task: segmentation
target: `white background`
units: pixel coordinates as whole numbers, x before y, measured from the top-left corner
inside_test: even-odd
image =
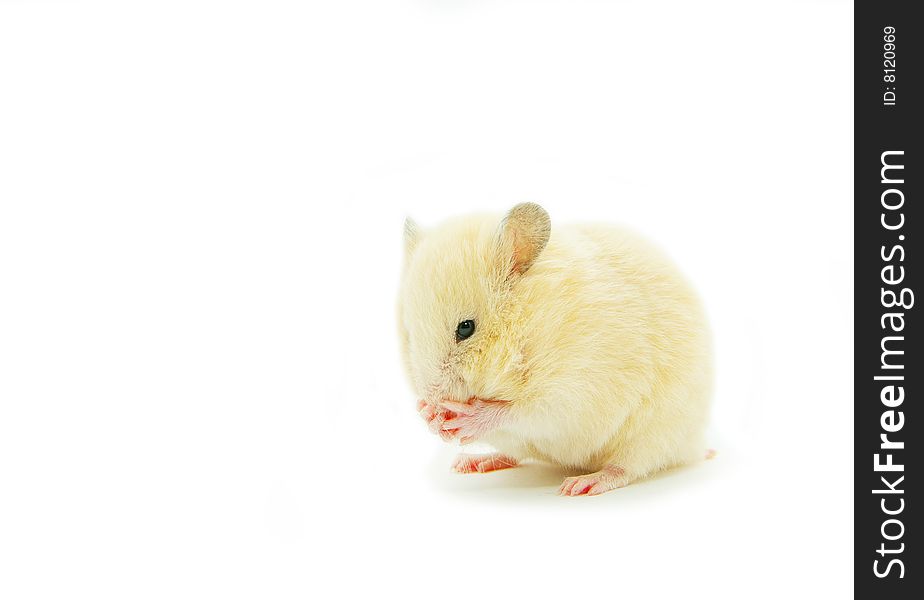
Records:
[[[577,597],[840,598],[850,593],[852,577],[852,3],[815,1],[744,2],[418,1],[401,2],[3,2],[0,6],[0,598],[324,598],[388,592],[411,598]],[[425,431],[398,362],[394,313],[404,215],[427,225],[472,210],[503,210],[525,199],[542,203],[556,221],[599,220],[628,223],[663,244],[695,282],[708,306],[717,339],[718,382],[710,441],[719,457],[595,499],[555,496],[563,472],[539,465],[479,477],[448,473],[453,450]]]

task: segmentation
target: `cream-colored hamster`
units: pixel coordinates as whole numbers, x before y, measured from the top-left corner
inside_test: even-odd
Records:
[[[421,399],[417,406],[432,430],[448,440],[487,442],[499,451],[495,455],[460,455],[453,468],[461,472],[482,472],[516,466],[522,459],[538,459],[589,473],[565,479],[558,493],[571,496],[600,494],[665,468],[704,458],[706,451],[703,436],[711,394],[711,351],[706,321],[697,297],[668,259],[635,234],[607,225],[552,226],[547,212],[535,203],[518,204],[504,216],[472,216],[455,219],[425,232],[410,220],[405,223],[405,263],[399,298],[399,318],[403,357],[413,388]]]

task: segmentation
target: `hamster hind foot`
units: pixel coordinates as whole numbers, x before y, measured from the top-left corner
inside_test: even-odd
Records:
[[[607,466],[601,470],[590,474],[566,478],[559,489],[559,495],[565,496],[598,495],[627,485],[631,481],[626,475],[625,470],[616,466]]]
[[[561,485],[558,492],[562,496],[572,496],[597,495],[626,486],[634,479],[629,476],[623,468],[613,465],[608,465],[599,471],[585,475],[566,478]],[[710,448],[705,451],[704,460],[710,460],[716,456],[717,452]]]
[[[517,467],[519,463],[516,459],[499,453],[491,453],[493,454],[475,455],[460,454],[456,459],[452,467],[453,471],[460,473],[483,473],[498,470]]]

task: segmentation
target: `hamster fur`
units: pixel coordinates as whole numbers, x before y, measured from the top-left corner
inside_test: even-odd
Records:
[[[484,457],[462,455],[455,469],[466,472],[512,467],[525,458],[539,459],[588,473],[566,479],[559,490],[564,495],[599,494],[660,470],[700,459],[707,453],[703,438],[711,395],[711,356],[709,335],[704,314],[697,296],[665,255],[632,232],[608,225],[569,225],[552,227],[546,211],[534,203],[516,205],[506,216],[479,215],[453,219],[425,233],[409,219],[405,225],[405,262],[399,297],[399,320],[403,360],[424,418],[445,440],[484,441],[500,452]],[[462,340],[456,329],[464,320],[474,321],[474,334]]]

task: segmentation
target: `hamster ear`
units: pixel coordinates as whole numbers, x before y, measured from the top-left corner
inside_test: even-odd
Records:
[[[413,253],[421,237],[421,231],[418,225],[410,217],[406,217],[404,224],[404,236],[405,260],[407,260]]]
[[[551,232],[551,226],[550,219],[546,211],[536,203],[521,203],[512,208],[503,219],[498,233],[497,244],[502,264],[509,268],[508,275],[525,273],[539,255],[547,243]]]

